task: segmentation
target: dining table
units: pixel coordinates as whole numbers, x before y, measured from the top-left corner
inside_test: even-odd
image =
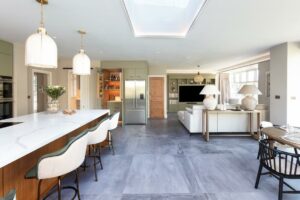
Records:
[[[261,130],[261,134],[264,136],[283,145],[287,145],[295,149],[295,154],[300,148],[300,129],[298,128],[294,128],[293,131],[287,131],[289,130],[285,128],[275,127],[267,127],[269,128],[264,128]]]

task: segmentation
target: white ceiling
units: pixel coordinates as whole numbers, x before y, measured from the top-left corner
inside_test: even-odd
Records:
[[[50,0],[45,10],[45,24],[49,34],[56,37],[60,57],[71,57],[78,51],[80,42],[77,29],[85,29],[88,33],[85,39],[85,49],[91,58],[105,60],[147,60],[151,66],[161,66],[174,69],[196,68],[197,63],[205,68],[226,67],[227,64],[266,52],[271,46],[288,41],[300,41],[300,0],[208,0],[187,35],[185,39],[173,38],[135,38],[123,4],[121,0]],[[39,5],[33,0],[0,0],[0,38],[12,42],[24,42],[28,36],[36,30],[39,24]]]

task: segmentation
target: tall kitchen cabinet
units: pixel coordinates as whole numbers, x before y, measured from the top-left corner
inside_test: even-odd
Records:
[[[11,43],[0,40],[0,76],[5,76],[12,77],[13,75],[13,44]]]
[[[109,70],[112,71],[118,69],[120,69],[122,72],[120,79],[120,85],[121,91],[120,95],[121,101],[119,104],[114,103],[114,107],[122,107],[122,119],[123,125],[128,124],[145,124],[147,120],[147,113],[148,101],[147,97],[148,85],[148,65],[147,61],[135,61],[109,60],[101,61],[101,71]],[[104,95],[105,83],[105,78],[103,73],[99,77],[99,86],[103,85],[102,86],[102,90],[100,86],[99,94],[101,97],[101,94]],[[104,105],[102,103],[102,108]]]
[[[125,119],[125,124],[146,124],[147,118],[147,86],[148,68],[139,67],[137,68],[125,68],[124,71],[124,101],[125,113],[124,111]]]

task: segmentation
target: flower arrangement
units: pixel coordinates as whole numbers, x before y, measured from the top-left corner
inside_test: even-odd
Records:
[[[56,100],[66,92],[65,87],[61,86],[58,86],[48,85],[45,89],[46,94],[52,99],[52,101]]]

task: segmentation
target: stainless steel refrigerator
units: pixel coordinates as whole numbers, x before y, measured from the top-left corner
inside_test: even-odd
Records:
[[[146,88],[146,84],[145,80],[125,80],[125,124],[146,124],[146,93],[145,95]]]

